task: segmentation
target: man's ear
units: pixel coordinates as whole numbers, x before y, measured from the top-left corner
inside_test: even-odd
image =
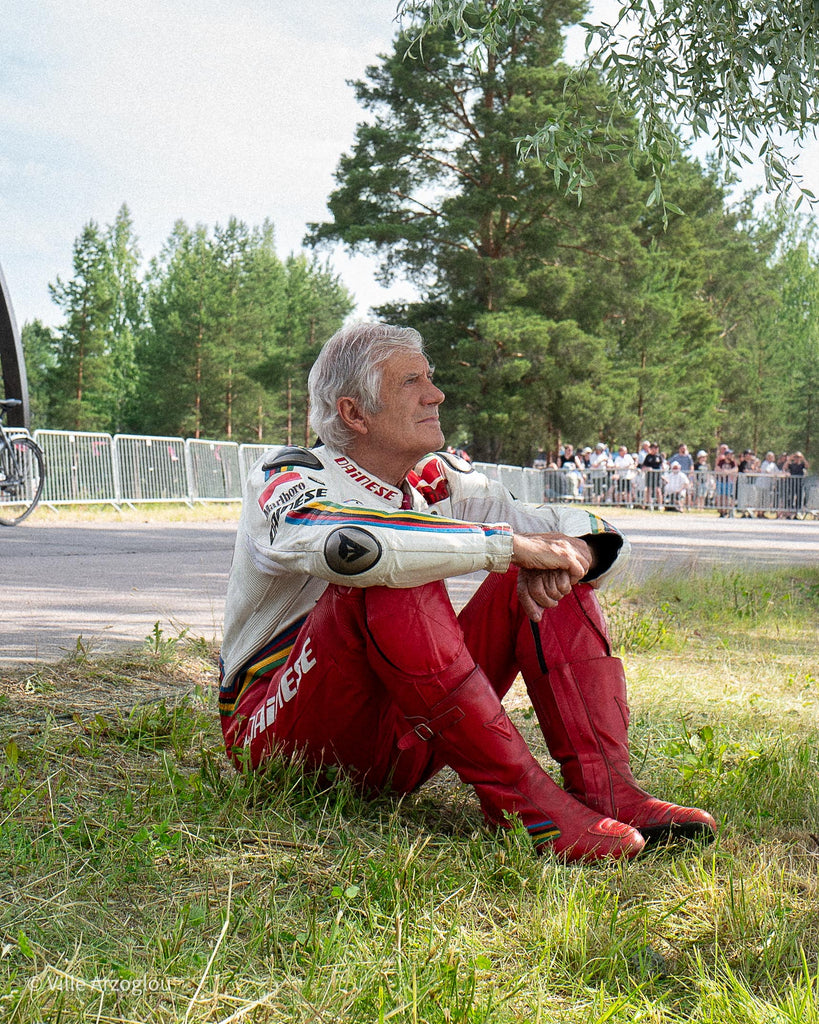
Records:
[[[361,410],[356,400],[346,397],[342,397],[337,402],[337,410],[340,418],[347,427],[355,432],[363,435],[368,433],[367,419]]]

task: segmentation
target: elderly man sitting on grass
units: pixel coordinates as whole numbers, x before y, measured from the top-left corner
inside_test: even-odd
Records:
[[[713,836],[716,825],[708,812],[655,799],[637,784],[629,766],[627,689],[621,661],[614,657],[594,586],[624,558],[628,543],[616,529],[580,507],[527,507],[459,457],[443,452],[439,408],[443,400],[417,331],[381,324],[364,324],[342,329],[324,345],[309,376],[311,423],[320,440],[315,448],[278,447],[267,452],[249,473],[227,596],[220,703],[226,747],[240,768],[253,769],[272,757],[298,755],[307,768],[343,767],[365,790],[411,792],[448,764],[475,790],[488,823],[505,828],[520,819],[538,853],[550,851],[571,862],[635,857],[649,841]],[[552,781],[509,718],[501,700],[521,672],[549,750],[561,766],[564,788]],[[443,580],[480,569],[490,573],[460,615],[454,611]]]

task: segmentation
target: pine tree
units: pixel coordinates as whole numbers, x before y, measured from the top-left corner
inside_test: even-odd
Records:
[[[335,331],[353,306],[348,293],[328,269],[302,255],[281,262],[275,251],[273,226],[268,222],[254,229],[233,218],[225,227],[217,226],[211,235],[202,225],[192,230],[180,221],[150,271],[148,300],[150,327],[141,346],[143,430],[197,437],[225,438],[240,441],[278,441],[287,436],[296,443],[304,438],[306,418],[306,376],[319,344]]]
[[[592,73],[579,86],[559,59],[562,49],[561,29],[578,13],[577,5],[532,6],[525,20],[506,27],[484,63],[471,61],[463,40],[440,28],[424,35],[423,47],[412,51],[410,34],[397,37],[393,50],[354,87],[369,116],[358,128],[352,153],[342,157],[329,203],[332,221],[312,226],[310,240],[317,245],[341,239],[350,249],[378,255],[385,282],[403,274],[421,292],[421,302],[393,303],[378,312],[412,323],[425,334],[443,389],[451,394],[441,413],[447,435],[470,438],[473,455],[483,460],[527,462],[538,445],[554,449],[563,440],[616,439],[632,445],[662,425],[671,436],[718,433],[724,339],[739,323],[750,332],[751,296],[766,290],[765,251],[724,207],[725,190],[715,174],[678,155],[665,183],[670,206],[645,207],[644,192],[652,167],[623,153],[595,163],[596,189],[584,190],[582,204],[567,197],[556,175],[537,161],[521,161],[514,141],[563,111],[567,104],[590,132],[606,133],[611,96]],[[483,0],[470,6],[469,17],[476,32],[496,15],[496,4]],[[621,109],[615,126],[624,140],[638,136],[641,126]],[[670,212],[678,204],[687,215]]]
[[[768,421],[779,450],[802,451],[814,472],[819,462],[819,260],[817,256],[819,237],[815,220],[784,216],[778,215],[781,242],[774,267],[781,298],[772,315],[764,365],[759,370],[766,384]]]
[[[207,408],[220,405],[218,380],[212,369],[218,364],[219,329],[217,267],[206,229],[202,226],[191,229],[182,221],[178,221],[158,257],[151,262],[147,297],[150,328],[141,342],[138,353],[142,373],[140,393],[141,420],[139,432],[176,435],[198,438],[204,436],[203,427]]]
[[[275,436],[289,444],[310,444],[312,440],[309,429],[309,403],[307,391],[307,377],[320,347],[341,325],[353,308],[352,297],[329,266],[303,254],[291,254],[285,262],[285,282],[282,296],[281,321],[265,359],[256,372],[257,377],[269,389],[277,393],[276,408],[272,424]]]
[[[111,263],[115,291],[111,313],[111,329],[110,352],[112,367],[113,399],[108,419],[110,432],[122,431],[133,412],[134,400],[137,392],[139,372],[136,357],[138,340],[145,327],[144,290],[139,274],[141,257],[129,209],[123,203],[113,223],[107,230],[106,237]]]
[[[57,341],[52,330],[39,319],[24,324],[21,333],[21,338],[25,359],[32,424],[36,427],[50,427],[55,423],[50,408],[51,399],[50,380],[57,364]]]
[[[116,300],[116,280],[105,235],[92,220],[85,227],[73,247],[73,278],[65,283],[60,278],[48,288],[52,297],[67,318],[59,331],[56,348],[57,366],[51,376],[53,425],[64,429],[85,430],[107,430],[110,424],[110,409],[116,398],[116,384],[111,352],[112,333],[111,320]]]

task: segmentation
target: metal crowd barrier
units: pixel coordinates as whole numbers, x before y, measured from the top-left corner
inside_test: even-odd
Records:
[[[755,515],[763,516],[767,515],[788,516],[803,514],[819,517],[819,477],[809,476],[746,474],[740,474],[736,479],[735,513],[746,516]]]
[[[241,476],[238,444],[234,442],[221,442],[197,439],[187,441],[187,449],[189,464],[190,493],[193,500],[202,501],[224,501],[235,500],[236,493],[241,494]]]
[[[239,501],[249,467],[268,446],[175,437],[124,435],[73,431],[37,430],[33,436],[44,452],[46,463],[46,480],[42,502],[47,505],[104,503],[133,505],[150,502]]]
[[[554,469],[535,471],[541,474],[541,501],[547,503],[575,502],[590,505],[622,506],[648,509],[669,508],[680,511],[696,509],[713,509],[725,516],[766,517],[812,516],[819,519],[819,477],[784,474],[732,474],[714,471],[692,472],[682,475],[687,484],[672,486],[665,471],[633,469],[622,472],[612,469],[579,471]],[[533,484],[524,477],[526,470],[521,470],[516,480],[507,471],[504,482],[518,496],[531,494]]]
[[[262,454],[270,448],[270,445],[266,445],[258,443],[254,444],[241,444],[239,450],[241,478],[244,483],[250,470],[253,465]]]
[[[115,477],[117,500],[127,504],[150,502],[190,502],[190,490],[186,461],[186,442],[180,437],[150,437],[135,435],[114,435],[116,473]]]
[[[114,476],[113,439],[109,434],[89,432],[66,432],[51,430],[40,430],[35,433],[35,440],[44,452],[46,464],[46,474],[42,500],[46,504],[58,502],[89,503],[110,503]]]
[[[249,469],[269,446],[210,440],[45,430],[37,430],[33,436],[46,456],[45,504],[93,503],[134,504],[141,502],[239,501]],[[638,508],[713,509],[726,516],[819,517],[819,477],[759,474],[687,473],[688,486],[681,492],[670,493],[664,472],[656,470],[547,470],[501,464],[475,463],[475,468],[501,483],[520,499],[531,504],[562,503]]]

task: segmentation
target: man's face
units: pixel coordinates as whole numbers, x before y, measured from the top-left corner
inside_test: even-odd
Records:
[[[384,455],[411,466],[427,453],[442,447],[444,439],[439,420],[438,408],[445,398],[444,394],[433,382],[429,365],[425,357],[419,353],[397,352],[384,362],[380,394],[381,408],[375,415],[366,418],[367,431],[366,444],[368,448],[380,450]]]

